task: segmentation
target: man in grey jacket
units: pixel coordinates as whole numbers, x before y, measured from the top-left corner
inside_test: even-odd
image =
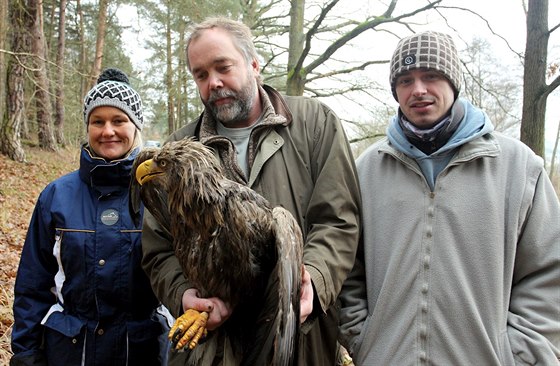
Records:
[[[393,94],[400,108],[388,127],[387,137],[374,144],[357,159],[357,166],[363,200],[363,242],[354,269],[343,287],[340,298],[342,303],[340,339],[350,352],[356,365],[416,365],[427,364],[450,365],[557,365],[560,352],[560,204],[540,158],[521,142],[495,132],[487,115],[467,101],[458,97],[461,81],[460,62],[451,36],[435,32],[424,32],[404,38],[398,44],[391,61],[390,82]]]
[[[282,206],[291,212],[298,221],[304,236],[304,255],[305,273],[303,277],[301,307],[302,334],[299,350],[299,365],[334,365],[337,355],[338,313],[334,305],[342,285],[353,265],[358,243],[360,200],[357,176],[351,151],[339,119],[328,107],[316,100],[302,97],[285,97],[260,81],[260,67],[249,28],[239,22],[223,18],[213,18],[195,26],[187,42],[187,61],[205,108],[204,113],[192,123],[174,133],[169,140],[175,140],[193,136],[216,153],[229,179],[248,186],[266,198],[274,206]],[[201,310],[212,309],[207,323],[210,330],[217,328],[227,320],[233,310],[219,298],[198,298],[197,290],[189,284],[188,274],[183,274],[173,251],[171,239],[156,223],[150,213],[146,211],[143,229],[143,267],[149,276],[156,295],[176,318],[187,308]],[[186,353],[171,353],[169,365],[186,365]],[[232,360],[223,359],[225,365]]]

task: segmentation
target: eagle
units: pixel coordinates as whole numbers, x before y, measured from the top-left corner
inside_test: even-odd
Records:
[[[274,207],[263,197],[248,187],[227,178],[218,159],[210,148],[192,138],[185,138],[178,141],[169,142],[160,148],[144,148],[135,159],[130,187],[130,209],[133,216],[138,220],[142,202],[162,228],[171,236],[175,255],[189,284],[198,290],[200,297],[217,297],[230,304],[233,310],[229,319],[217,329],[210,332],[206,330],[207,313],[189,309],[176,320],[168,335],[174,350],[189,352],[188,358],[191,365],[212,364],[220,357],[233,357],[236,365],[291,365],[296,363],[299,335],[303,240],[299,225],[289,211],[279,206]]]

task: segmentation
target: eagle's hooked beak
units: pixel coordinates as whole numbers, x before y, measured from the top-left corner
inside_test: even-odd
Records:
[[[136,171],[136,178],[137,182],[141,185],[150,180],[155,176],[162,173],[156,169],[157,165],[153,161],[153,159],[148,159],[139,165]]]

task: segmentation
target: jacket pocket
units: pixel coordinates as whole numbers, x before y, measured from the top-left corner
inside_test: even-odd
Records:
[[[78,317],[66,314],[60,311],[53,311],[42,322],[44,326],[48,328],[59,332],[68,337],[78,336],[85,325],[86,324],[85,320],[82,320]]]
[[[80,364],[84,353],[85,337],[85,322],[76,317],[64,314],[60,312],[52,312],[44,323],[45,329],[45,333],[44,337],[46,354],[49,365],[63,365]]]

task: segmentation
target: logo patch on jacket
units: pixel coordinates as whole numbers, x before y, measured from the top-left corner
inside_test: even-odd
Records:
[[[103,211],[101,215],[101,219],[102,223],[108,226],[111,226],[117,223],[119,218],[119,214],[117,210],[113,209],[108,209],[104,211]]]

